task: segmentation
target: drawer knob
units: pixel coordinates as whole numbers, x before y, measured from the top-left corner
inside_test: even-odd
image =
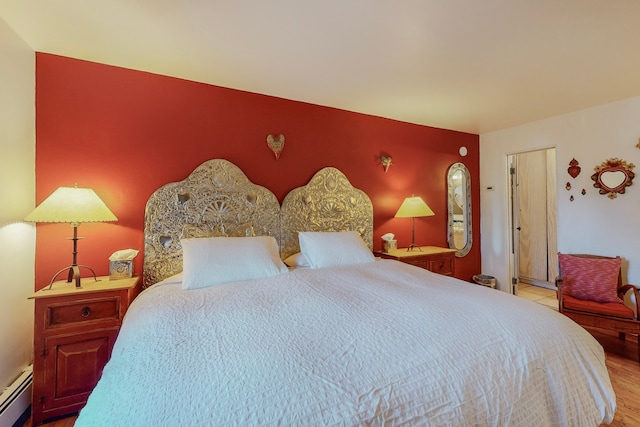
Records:
[[[91,313],[91,308],[86,306],[82,308],[81,315],[83,317],[88,317]]]

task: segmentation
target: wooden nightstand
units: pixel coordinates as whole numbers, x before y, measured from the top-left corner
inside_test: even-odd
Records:
[[[55,282],[50,290],[44,289],[33,294],[30,298],[35,300],[34,348],[32,412],[32,425],[39,425],[46,419],[76,412],[82,408],[101,375],[103,368],[109,359],[124,316],[131,302],[140,291],[138,277],[110,281],[107,276],[98,278],[98,283],[92,278],[82,278],[82,288],[76,290],[74,282],[68,283],[64,281]]]
[[[451,276],[455,275],[455,257],[456,249],[444,248],[432,246],[422,246],[419,251],[417,248],[408,252],[406,248],[401,248],[387,252],[376,251],[375,255],[385,259],[392,259],[417,266],[439,274]]]

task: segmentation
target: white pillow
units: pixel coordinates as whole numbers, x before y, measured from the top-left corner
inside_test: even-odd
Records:
[[[309,263],[305,256],[302,253],[298,252],[286,258],[284,261],[285,264],[290,267],[309,267]]]
[[[197,289],[236,281],[265,278],[289,271],[280,258],[277,242],[273,236],[261,236],[259,237],[227,237],[193,238],[181,239],[183,251],[183,289]]]
[[[299,239],[300,247],[302,253],[308,261],[311,268],[317,268],[374,262],[375,258],[358,233],[354,231],[348,231],[344,232],[299,232]]]

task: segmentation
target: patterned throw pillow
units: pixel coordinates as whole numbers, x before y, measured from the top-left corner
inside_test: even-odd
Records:
[[[578,299],[594,301],[603,303],[608,302],[621,302],[617,295],[618,277],[621,265],[621,258],[606,259],[594,258],[585,258],[558,253],[563,282],[562,287],[564,293]]]

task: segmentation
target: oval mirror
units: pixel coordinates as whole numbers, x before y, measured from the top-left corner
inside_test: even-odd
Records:
[[[459,257],[465,256],[470,250],[472,245],[471,190],[470,176],[467,167],[462,163],[455,163],[449,168],[447,176],[448,198],[448,243],[450,248],[458,250],[455,255]]]
[[[595,172],[591,177],[594,182],[593,186],[599,189],[599,194],[606,195],[612,199],[617,197],[617,194],[624,194],[627,187],[632,185],[632,181],[635,175],[632,170],[635,166],[631,163],[615,158],[607,160],[600,165],[594,168]]]

